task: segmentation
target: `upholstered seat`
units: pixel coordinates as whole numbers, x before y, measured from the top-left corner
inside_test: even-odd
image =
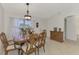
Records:
[[[23,45],[22,48],[24,52],[27,52],[28,50],[30,50],[31,45],[30,44],[28,44],[28,48],[27,48],[27,45]],[[35,48],[35,46],[33,45],[33,48]],[[27,49],[27,50],[26,49]]]
[[[6,50],[14,50],[15,49],[14,45],[11,45],[7,47]]]

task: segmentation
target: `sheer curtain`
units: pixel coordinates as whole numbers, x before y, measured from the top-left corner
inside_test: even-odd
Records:
[[[24,23],[23,19],[19,18],[10,18],[9,25],[9,34],[13,37],[19,38],[20,34],[21,29],[20,31],[20,25]],[[31,27],[32,27],[32,21],[27,21],[26,19],[25,24],[27,25]]]

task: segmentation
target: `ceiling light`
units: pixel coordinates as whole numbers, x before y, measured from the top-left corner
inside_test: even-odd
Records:
[[[29,14],[29,3],[26,3],[27,7],[27,12],[26,10],[27,14],[25,16],[24,14],[24,19],[27,20],[31,20],[31,16]]]

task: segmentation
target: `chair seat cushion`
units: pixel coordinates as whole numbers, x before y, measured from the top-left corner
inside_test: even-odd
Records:
[[[14,50],[15,49],[14,45],[9,45],[11,46],[8,46],[6,50]]]
[[[23,45],[22,48],[23,51],[26,52],[26,48],[28,52],[31,48],[31,46],[32,45],[28,44],[28,48],[27,49],[27,45]],[[35,48],[34,44],[33,47],[34,48]]]
[[[24,45],[23,44],[22,49],[25,53],[27,48],[27,47],[28,46]]]

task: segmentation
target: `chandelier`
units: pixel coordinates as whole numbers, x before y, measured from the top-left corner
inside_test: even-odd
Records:
[[[27,20],[31,20],[31,16],[29,14],[29,3],[26,3],[27,7],[27,12],[26,10],[27,14],[24,15],[24,19]]]

